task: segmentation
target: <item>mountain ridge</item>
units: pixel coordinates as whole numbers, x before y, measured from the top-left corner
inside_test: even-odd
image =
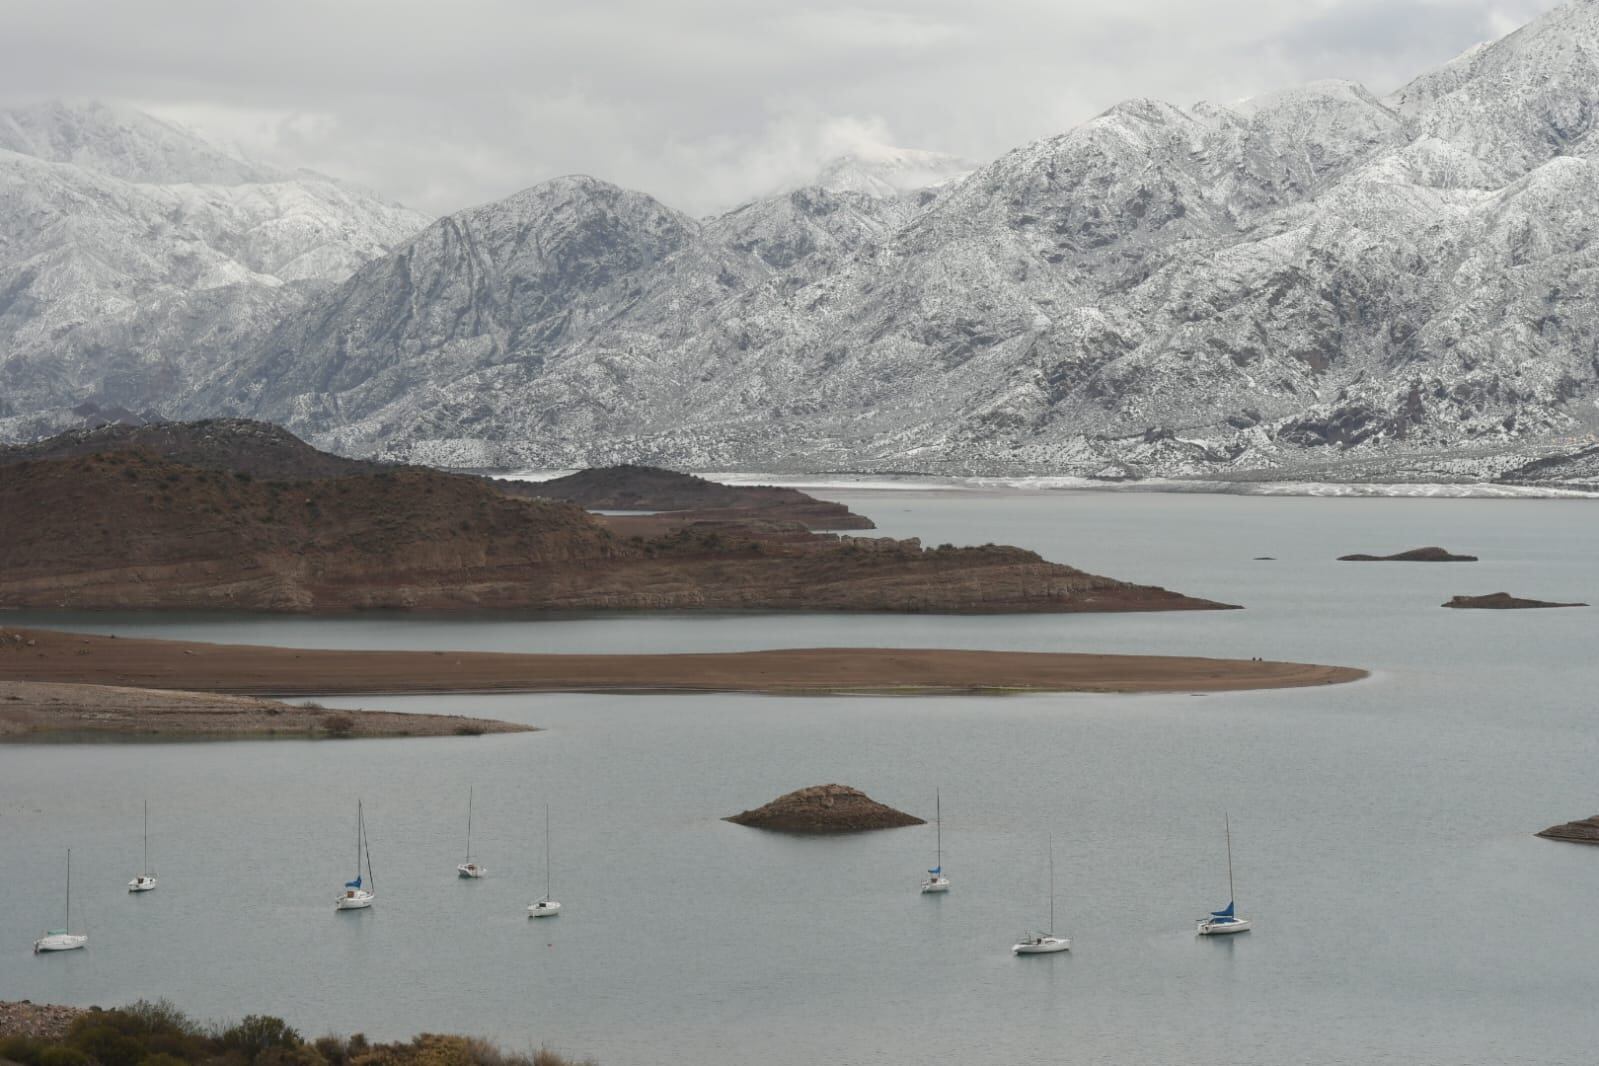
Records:
[[[235,358],[210,363],[163,410],[188,417],[233,414],[274,420],[335,450],[440,464],[559,467],[636,461],[690,467],[1204,475],[1461,448],[1506,449],[1599,425],[1599,316],[1581,294],[1599,264],[1590,211],[1599,183],[1592,115],[1599,115],[1599,4],[1575,0],[1497,42],[1476,48],[1385,96],[1336,79],[1267,93],[1233,106],[1128,99],[1073,129],[1017,148],[961,177],[906,191],[861,180],[817,181],[701,221],[595,178],[564,177],[447,217],[296,305],[261,311],[274,324]]]

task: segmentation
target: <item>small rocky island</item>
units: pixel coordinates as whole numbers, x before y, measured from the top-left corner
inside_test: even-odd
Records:
[[[925,824],[925,820],[878,803],[859,790],[838,784],[827,784],[800,789],[781,796],[763,806],[723,819],[745,826],[778,831],[808,833],[831,833],[854,832]]]
[[[1599,845],[1599,815],[1550,827],[1535,835],[1550,839],[1589,844]]]
[[[1368,554],[1352,554],[1339,557],[1338,561],[1390,561],[1413,562],[1474,562],[1479,561],[1477,556],[1453,553],[1441,547],[1430,546],[1409,550],[1386,556],[1380,556]]]
[[[1460,595],[1455,596],[1441,606],[1448,608],[1465,609],[1530,609],[1572,607],[1587,607],[1587,603],[1547,601],[1516,597],[1502,591],[1490,594],[1474,596]]]

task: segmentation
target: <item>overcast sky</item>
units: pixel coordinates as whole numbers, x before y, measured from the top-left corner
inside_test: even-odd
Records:
[[[11,0],[0,22],[0,104],[18,104],[50,97],[115,100],[174,118],[273,162],[306,166],[369,186],[394,199],[437,214],[496,198],[555,175],[582,172],[646,191],[681,209],[704,214],[795,180],[863,141],[931,149],[984,161],[1029,140],[1061,131],[1130,96],[1223,101],[1317,78],[1350,78],[1384,93],[1479,41],[1498,37],[1555,5],[1553,0],[975,0],[567,0],[268,0]]]

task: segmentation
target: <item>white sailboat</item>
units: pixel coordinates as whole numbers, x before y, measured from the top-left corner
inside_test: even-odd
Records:
[[[546,873],[546,891],[543,897],[528,906],[527,910],[530,918],[536,918],[554,916],[560,912],[562,905],[551,897],[550,886],[551,861],[550,856],[550,817],[549,808],[546,803],[545,861]]]
[[[942,872],[941,833],[941,801],[939,792],[935,789],[935,810],[936,856],[935,867],[928,869],[928,878],[923,881],[920,890],[924,894],[949,892],[951,882]]]
[[[366,843],[364,824],[364,811],[361,803],[358,799],[357,842],[357,876],[351,881],[346,882],[343,893],[336,899],[336,909],[342,910],[370,908],[375,900],[375,879],[371,871],[369,847]],[[366,858],[366,880],[361,876],[363,850]]]
[[[466,844],[466,860],[457,867],[459,877],[467,879],[482,878],[487,872],[486,868],[471,860],[471,846],[473,801],[474,789],[469,787],[469,805]]]
[[[1229,883],[1229,901],[1225,908],[1210,913],[1207,918],[1198,920],[1197,935],[1227,935],[1248,931],[1252,925],[1251,920],[1236,916],[1230,841],[1230,820],[1224,811],[1224,826],[1226,837],[1227,859]]]
[[[1053,931],[1055,894],[1054,883],[1053,840],[1051,835],[1049,846],[1050,910],[1049,932],[1036,931],[1027,933],[1013,946],[1013,955],[1054,953],[1069,950],[1071,943],[1070,939],[1056,936]]]
[[[146,892],[157,888],[157,879],[150,869],[148,862],[148,801],[144,800],[144,809],[143,856],[141,866],[141,873],[128,883],[129,892]]]
[[[70,932],[70,888],[71,852],[69,847],[67,851],[66,889],[66,927],[61,930],[50,930],[34,943],[34,953],[58,952],[85,948],[87,941],[87,934],[74,934]]]

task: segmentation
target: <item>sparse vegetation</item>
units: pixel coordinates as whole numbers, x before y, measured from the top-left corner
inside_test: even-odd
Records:
[[[341,739],[353,736],[356,723],[351,716],[343,714],[334,714],[323,721],[323,729],[326,735],[331,738]]]
[[[165,1000],[153,1002],[142,1001],[121,1009],[84,1011],[60,1036],[0,1035],[0,1059],[24,1066],[346,1066],[581,1066],[578,1062],[543,1049],[531,1055],[509,1054],[481,1038],[425,1033],[405,1042],[374,1044],[358,1033],[349,1037],[325,1036],[310,1042],[281,1018],[252,1014],[235,1023],[206,1026],[196,1022]]]

